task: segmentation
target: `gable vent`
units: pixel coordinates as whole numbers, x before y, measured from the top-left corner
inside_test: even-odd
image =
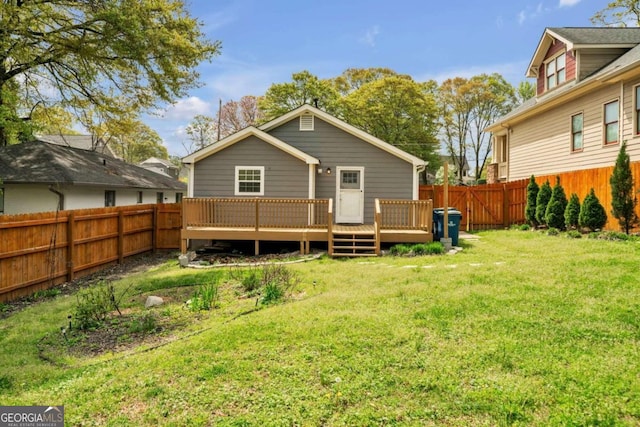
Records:
[[[301,115],[300,118],[300,131],[313,131],[314,129],[314,116],[310,114],[305,114],[307,115]]]

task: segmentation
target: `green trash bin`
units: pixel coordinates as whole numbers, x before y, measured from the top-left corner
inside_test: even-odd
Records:
[[[449,207],[448,210],[448,237],[452,239],[452,246],[458,246],[459,238],[459,233],[462,215],[460,211],[456,210],[455,208]],[[433,211],[433,228],[434,240],[437,241],[444,237],[444,208],[435,208]]]

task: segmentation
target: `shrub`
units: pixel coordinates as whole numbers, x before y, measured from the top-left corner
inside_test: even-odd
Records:
[[[261,279],[259,272],[255,269],[251,269],[243,276],[241,281],[244,291],[250,294],[250,295],[256,292],[260,288],[262,284]]]
[[[527,200],[525,210],[525,218],[531,226],[535,228],[538,224],[538,221],[536,219],[536,202],[539,191],[539,187],[535,180],[534,175],[531,175],[529,183],[527,186]]]
[[[565,222],[565,226],[569,229],[574,229],[578,228],[580,208],[580,203],[577,194],[572,193],[564,213]]]
[[[637,225],[638,221],[638,216],[636,215],[635,208],[637,204],[637,198],[634,193],[634,181],[632,172],[630,166],[630,159],[626,151],[626,141],[623,140],[610,181],[612,196],[612,209],[611,214],[617,219],[622,231],[628,235],[630,229]]]
[[[218,307],[219,297],[219,290],[217,282],[211,282],[207,284],[200,285],[191,299],[186,303],[192,311],[207,311],[212,309]]]
[[[157,319],[155,313],[151,312],[146,312],[141,315],[134,317],[129,325],[128,329],[130,333],[147,333],[151,332],[155,330],[157,326]]]
[[[411,247],[411,252],[416,255],[429,255],[442,254],[444,251],[444,247],[442,243],[438,242],[429,242],[431,243],[416,244]]]
[[[292,271],[281,265],[264,265],[262,273],[262,284],[263,282],[262,298],[261,302],[266,305],[279,302],[281,300],[299,283],[299,277]]]
[[[98,327],[106,320],[110,312],[116,310],[120,315],[119,303],[126,293],[124,292],[117,297],[113,284],[109,283],[99,282],[97,285],[77,294],[77,299],[74,317],[77,329],[88,329]]]
[[[553,188],[551,198],[547,206],[545,214],[545,220],[548,226],[561,230],[565,230],[565,220],[564,215],[567,204],[567,199],[563,188],[560,184],[560,179],[556,176],[556,183]]]
[[[531,228],[532,227],[528,224],[523,224],[518,227],[518,229],[521,231],[529,231]]]
[[[557,228],[551,227],[549,229],[548,227],[547,234],[550,236],[556,236],[560,234],[560,232]]]
[[[579,220],[579,226],[587,228],[591,231],[599,230],[606,224],[607,218],[606,212],[596,196],[593,188],[591,188],[590,192],[585,198],[580,209]]]
[[[598,234],[598,239],[605,240],[611,240],[626,241],[630,239],[632,237],[627,234],[622,232],[610,231],[606,231],[608,232],[603,232]]]
[[[575,230],[569,230],[567,233],[567,237],[570,238],[581,238],[582,236],[582,235],[579,231]]]
[[[406,255],[410,253],[411,252],[411,248],[409,245],[405,244],[399,244],[391,247],[389,251],[391,255],[400,256]]]
[[[538,224],[542,225],[546,224],[545,217],[547,206],[551,198],[552,192],[551,187],[548,180],[540,187],[536,200],[536,210],[535,217]]]

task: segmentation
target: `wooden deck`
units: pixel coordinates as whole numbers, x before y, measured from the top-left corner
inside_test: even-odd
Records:
[[[183,202],[183,226],[181,232],[181,251],[186,252],[189,239],[214,240],[253,240],[255,244],[255,253],[258,254],[260,241],[299,241],[301,253],[309,253],[311,242],[327,242],[329,254],[333,256],[364,256],[379,255],[381,243],[416,243],[432,241],[432,201],[394,200],[376,200],[375,224],[347,225],[333,223],[333,203],[331,199],[277,199],[255,198],[248,199],[194,198],[185,198]]]

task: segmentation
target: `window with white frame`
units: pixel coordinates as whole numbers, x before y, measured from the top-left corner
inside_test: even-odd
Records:
[[[551,59],[551,60],[546,63],[546,81],[547,89],[551,89],[565,82],[566,80],[566,55],[567,54],[563,53]]]
[[[143,203],[143,193],[142,191],[138,191],[137,194],[137,203],[139,204]]]
[[[619,101],[615,100],[604,105],[604,144],[614,144],[618,142],[619,134]]]
[[[105,207],[112,207],[116,205],[116,192],[113,190],[105,190]]]
[[[583,148],[583,113],[579,113],[571,116],[571,123],[572,145],[572,151],[581,151]]]
[[[244,195],[248,196],[253,195],[264,195],[264,166],[235,166],[235,195]]]
[[[635,123],[634,127],[634,131],[636,135],[640,135],[640,85],[635,87],[635,95],[634,106],[635,112],[634,117]]]

